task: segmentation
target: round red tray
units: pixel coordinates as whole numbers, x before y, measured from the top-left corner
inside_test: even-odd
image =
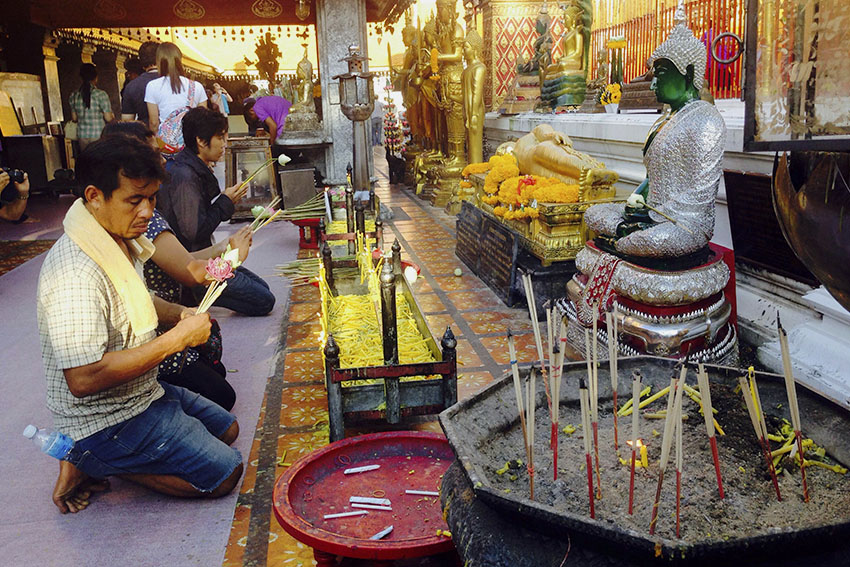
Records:
[[[413,558],[449,552],[454,549],[451,539],[436,532],[449,529],[443,519],[439,498],[405,494],[406,489],[439,492],[443,474],[454,459],[454,455],[444,435],[426,432],[404,431],[372,434],[337,441],[296,461],[276,482],[273,497],[274,512],[281,526],[296,539],[320,551],[346,557],[385,560]],[[325,515],[357,510],[349,505],[349,496],[378,497],[390,499],[392,511],[367,510],[370,514],[325,520]],[[380,465],[379,469],[345,476],[344,469],[372,464]],[[369,540],[371,536],[392,525],[394,530],[381,540]]]

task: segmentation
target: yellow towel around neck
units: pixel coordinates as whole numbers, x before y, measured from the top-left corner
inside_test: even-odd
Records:
[[[85,206],[83,199],[77,199],[68,211],[63,222],[65,233],[94,261],[103,269],[124,302],[133,333],[139,335],[155,329],[158,324],[158,319],[150,293],[134,267],[112,237],[98,222]],[[126,241],[132,252],[143,262],[150,258],[155,249],[153,243],[143,235],[136,239]]]

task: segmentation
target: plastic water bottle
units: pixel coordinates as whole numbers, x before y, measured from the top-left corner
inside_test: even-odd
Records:
[[[26,438],[31,439],[42,452],[59,460],[63,460],[68,456],[74,445],[74,440],[62,433],[57,431],[48,431],[44,429],[40,429],[35,426],[30,424],[25,429],[23,434]]]

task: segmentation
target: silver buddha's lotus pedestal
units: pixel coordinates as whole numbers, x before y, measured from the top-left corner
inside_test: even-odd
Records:
[[[589,244],[576,257],[576,266],[579,270],[567,286],[567,297],[556,302],[559,310],[568,322],[568,341],[580,354],[585,352],[585,329],[592,327],[592,304],[599,303],[598,342],[607,346],[608,338],[605,326],[605,311],[617,309],[618,317],[618,352],[626,357],[646,354],[677,358],[689,357],[693,360],[736,366],[738,359],[738,338],[732,319],[732,307],[724,292],[730,280],[730,273],[720,249],[712,248],[713,255],[703,264],[690,269],[671,271],[649,269],[612,256]],[[604,347],[599,352],[608,352]]]

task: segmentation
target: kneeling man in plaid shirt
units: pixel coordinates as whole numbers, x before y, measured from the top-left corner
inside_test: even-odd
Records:
[[[48,252],[38,281],[38,325],[47,386],[47,404],[53,415],[55,427],[76,441],[73,449],[61,464],[52,499],[62,513],[76,512],[86,507],[91,493],[108,488],[106,477],[115,475],[169,495],[188,498],[224,496],[235,488],[243,470],[241,454],[231,446],[239,432],[234,415],[195,393],[157,381],[158,364],[167,356],[206,342],[210,331],[210,316],[165,301],[147,292],[141,268],[155,248],[143,235],[154,210],[159,183],[166,177],[159,154],[142,141],[116,136],[89,144],[77,161],[77,177],[83,193],[64,218],[65,233]],[[171,328],[157,337],[157,326]]]

